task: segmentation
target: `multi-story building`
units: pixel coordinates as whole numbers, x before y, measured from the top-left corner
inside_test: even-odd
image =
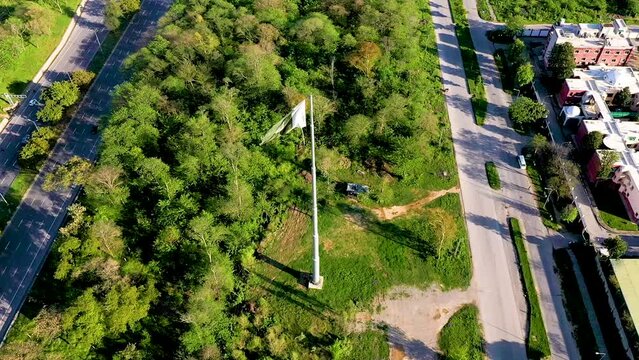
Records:
[[[558,100],[561,106],[565,104],[575,104],[579,103],[586,92],[590,91],[599,93],[608,105],[612,105],[616,95],[625,88],[628,88],[632,97],[632,102],[629,108],[633,111],[639,110],[639,75],[629,67],[591,66],[586,69],[575,69],[573,78],[566,79],[563,84],[558,96]]]
[[[596,182],[602,165],[602,155],[606,152],[617,152],[619,159],[610,170],[614,172],[612,178],[613,183],[618,185],[617,189],[630,219],[639,223],[639,151],[639,123],[618,120],[612,117],[603,99],[596,92],[590,92],[585,94],[581,104],[583,116],[580,126],[575,137],[576,143],[581,144],[588,133],[599,132],[604,135],[603,143],[607,150],[597,150],[587,165],[587,176],[590,182]]]
[[[547,38],[543,56],[545,67],[548,64],[552,50],[557,44],[569,43],[573,44],[575,62],[578,67],[584,67],[590,65],[627,66],[634,66],[639,65],[639,56],[636,49],[639,44],[639,31],[634,28],[629,28],[623,19],[615,19],[612,24],[572,24],[566,23],[562,20],[559,24],[553,26]]]

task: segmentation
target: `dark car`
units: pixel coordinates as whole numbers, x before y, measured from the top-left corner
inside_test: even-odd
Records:
[[[368,193],[369,192],[369,188],[368,186],[356,183],[347,183],[346,188],[346,194],[350,196],[356,196],[360,194]]]

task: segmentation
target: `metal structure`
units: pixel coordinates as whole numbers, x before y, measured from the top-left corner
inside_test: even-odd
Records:
[[[24,99],[28,97],[25,95],[17,95],[6,93],[2,95],[7,99],[7,100],[11,106],[15,105],[17,103],[12,99]]]
[[[312,278],[308,285],[309,288],[314,289],[321,289],[323,286],[323,278],[320,274],[319,242],[318,223],[317,197],[316,174],[315,148],[314,125],[314,119],[313,96],[310,94],[310,103],[311,111],[310,122],[311,144],[312,166],[312,187],[313,209],[312,222],[313,220],[313,271]]]

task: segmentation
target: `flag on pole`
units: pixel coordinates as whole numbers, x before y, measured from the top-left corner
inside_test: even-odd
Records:
[[[306,104],[305,100],[303,100],[288,114],[274,125],[264,136],[261,141],[260,146],[275,139],[283,133],[287,133],[296,128],[302,128],[306,127]]]

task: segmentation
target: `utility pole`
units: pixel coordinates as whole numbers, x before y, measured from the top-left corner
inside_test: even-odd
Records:
[[[311,112],[310,121],[311,143],[312,167],[312,188],[313,210],[313,270],[312,279],[308,285],[309,289],[322,289],[323,285],[323,278],[320,274],[319,242],[318,223],[317,195],[316,176],[315,148],[314,125],[314,119],[313,96],[310,94],[310,104]]]

